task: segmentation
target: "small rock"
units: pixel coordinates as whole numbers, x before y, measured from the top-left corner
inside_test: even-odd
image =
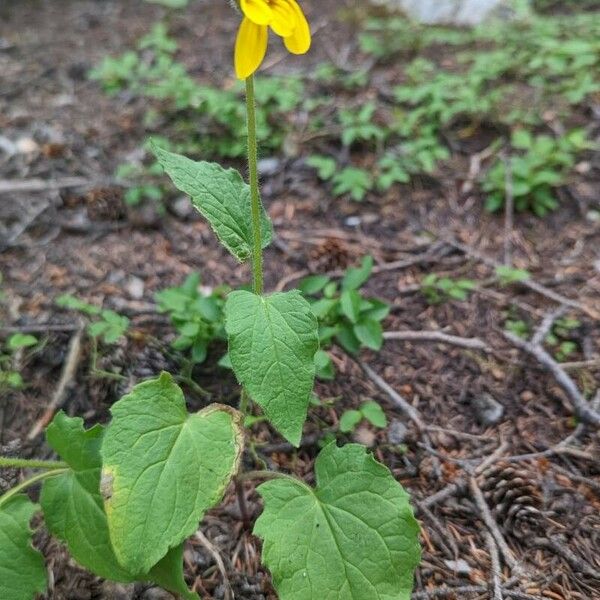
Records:
[[[31,154],[37,152],[39,149],[39,145],[31,138],[21,138],[16,141],[15,146],[16,152],[20,154]]]
[[[472,570],[468,563],[463,559],[459,559],[457,560],[444,560],[445,565],[455,573],[459,575],[469,576]]]
[[[500,421],[504,413],[504,407],[498,402],[488,393],[485,392],[480,395],[473,398],[472,401],[472,405],[476,412],[478,419],[482,425],[487,426],[494,425]]]
[[[529,402],[535,398],[534,393],[529,390],[524,390],[520,395],[521,400],[524,402]]]
[[[404,443],[408,432],[407,427],[400,421],[395,419],[391,421],[391,422],[387,432],[388,442],[393,445],[400,445]]]
[[[354,433],[352,437],[355,442],[363,445],[367,447],[373,447],[375,443],[376,439],[376,434],[370,429],[366,426],[360,426]]]
[[[600,211],[596,210],[589,210],[586,215],[586,219],[591,222],[594,223],[600,222]],[[597,264],[600,264],[600,261],[597,261]]]
[[[362,221],[360,217],[356,216],[350,216],[352,217],[348,217],[345,221],[345,225],[349,227],[356,227],[360,225]]]
[[[158,228],[162,222],[162,218],[154,204],[146,203],[141,206],[132,208],[128,212],[128,219],[132,226],[143,229],[149,229]]]
[[[130,600],[134,597],[135,591],[135,584],[126,585],[109,581],[104,581],[102,584],[102,598],[109,598],[112,600]]]
[[[280,169],[281,161],[276,158],[265,158],[258,161],[258,170],[261,176],[271,176],[276,174]]]
[[[172,594],[162,589],[157,587],[153,587],[145,591],[141,597],[144,600],[173,600],[176,598]]]
[[[182,220],[186,221],[190,219],[194,213],[194,208],[190,200],[187,196],[183,196],[178,198],[170,205],[170,209],[174,216]]]
[[[597,272],[600,273],[600,259],[594,261],[594,267]],[[599,216],[600,217],[600,213]],[[600,220],[600,218],[598,219]]]
[[[143,298],[144,292],[144,284],[143,280],[135,276],[131,276],[128,281],[126,285],[126,289],[129,295],[132,299],[139,300]]]
[[[0,151],[1,151],[10,156],[13,156],[17,151],[15,143],[11,140],[5,136],[0,135]]]

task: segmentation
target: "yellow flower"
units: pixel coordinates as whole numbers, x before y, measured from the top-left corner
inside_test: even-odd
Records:
[[[268,38],[268,26],[278,35],[281,36],[288,51],[294,54],[304,54],[309,50],[311,43],[311,35],[309,26],[305,16],[296,0],[240,0],[240,7],[244,16],[238,32],[235,48],[235,68],[238,78],[245,79],[251,75],[258,69],[266,54]]]

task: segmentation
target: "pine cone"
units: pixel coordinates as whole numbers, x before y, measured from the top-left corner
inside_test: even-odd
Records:
[[[347,268],[351,261],[351,257],[350,252],[346,244],[341,240],[337,238],[327,238],[320,244],[312,249],[309,256],[309,261],[312,272],[321,272]]]
[[[523,537],[538,527],[543,516],[541,512],[541,493],[537,481],[530,471],[506,462],[499,462],[492,465],[481,474],[479,483],[485,498],[498,524],[502,526],[505,531],[518,537]]]
[[[113,221],[122,219],[126,214],[125,206],[123,200],[122,189],[115,187],[101,187],[90,190],[86,195],[85,198],[89,220]]]

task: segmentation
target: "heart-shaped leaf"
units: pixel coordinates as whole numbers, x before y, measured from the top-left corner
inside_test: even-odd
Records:
[[[339,449],[333,442],[321,452],[315,463],[317,486],[314,490],[299,480],[279,478],[260,485],[258,490],[265,502],[264,512],[256,522],[254,533],[263,539],[263,561],[270,570],[281,600],[409,600],[413,584],[413,573],[420,560],[420,550],[418,540],[419,527],[410,507],[407,494],[385,466],[379,463],[360,445],[350,444]]]
[[[240,414],[232,408],[214,404],[192,415],[187,414],[183,393],[166,372],[159,377],[138,385],[111,408],[113,418],[105,434],[101,452],[103,460],[102,490],[112,544],[118,561],[131,572],[148,572],[168,551],[193,533],[206,510],[219,502],[231,479],[238,469],[243,443]]]
[[[122,582],[134,581],[136,578],[119,564],[112,549],[100,490],[102,427],[97,425],[86,431],[81,418],[70,418],[60,411],[46,430],[47,442],[71,468],[63,473],[44,482],[40,499],[47,527],[51,533],[67,544],[70,553],[77,562],[101,577]]]
[[[24,495],[17,495],[0,506],[0,599],[5,600],[30,600],[38,594],[43,594],[46,590],[46,571],[43,556],[31,546],[32,534],[29,524],[33,515],[39,508]]]
[[[226,303],[226,329],[229,339],[229,355],[236,376],[249,393],[252,399],[262,407],[267,417],[283,436],[295,445],[299,444],[313,386],[315,373],[314,357],[318,347],[318,326],[309,304],[296,289],[289,292],[261,296],[245,291],[231,292]]]
[[[70,469],[44,482],[40,499],[46,524],[51,533],[66,543],[70,552],[77,562],[99,576],[119,582],[152,581],[171,591],[179,594],[188,600],[197,600],[198,596],[189,591],[183,578],[182,563],[183,545],[173,549],[147,574],[134,574],[122,567],[115,557],[110,540],[107,521],[99,488],[100,484],[101,464],[100,448],[102,443],[103,429],[99,424],[88,430],[84,429],[83,420],[79,418],[70,418],[60,411],[46,430],[48,444],[70,465]]]
[[[207,219],[221,242],[241,263],[250,257],[252,250],[252,238],[250,188],[235,169],[225,169],[215,163],[197,162],[153,145],[153,152],[177,189],[190,196],[195,207]],[[261,227],[263,248],[268,246],[272,239],[272,225],[265,211],[261,207]]]

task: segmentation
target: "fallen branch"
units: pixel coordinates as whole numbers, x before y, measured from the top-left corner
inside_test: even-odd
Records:
[[[32,334],[37,333],[42,334],[50,332],[68,332],[77,331],[80,327],[79,325],[71,323],[32,323],[27,325],[17,326],[10,326],[0,327],[0,336],[9,335],[16,333],[28,333]]]
[[[213,558],[221,575],[224,588],[224,600],[233,600],[233,592],[222,557],[218,550],[210,540],[203,534],[201,530],[198,530],[195,535],[196,538],[200,543],[209,553]]]
[[[0,180],[0,194],[6,193],[56,191],[56,190],[96,185],[98,183],[85,178],[77,177],[67,177],[54,180],[44,180],[39,178],[19,180]]]
[[[466,481],[460,479],[454,483],[449,484],[439,491],[421,501],[417,502],[417,508],[427,508],[445,500],[450,497],[466,489]],[[473,470],[473,476],[479,476],[489,465],[498,460],[504,455],[509,446],[508,442],[503,442],[492,454],[480,462]]]
[[[521,573],[522,569],[516,560],[493,517],[481,490],[474,476],[469,478],[469,486],[474,501],[479,509],[482,518],[487,528],[494,539],[500,552],[507,564],[515,574]]]
[[[84,329],[81,325],[71,339],[66,360],[64,364],[60,379],[51,400],[43,414],[34,425],[27,436],[29,440],[36,438],[45,428],[53,418],[57,410],[61,407],[65,400],[66,392],[75,375],[81,355],[81,345]]]
[[[456,346],[469,349],[478,350],[489,353],[493,352],[492,348],[482,340],[477,338],[466,338],[448,334],[438,331],[390,331],[383,334],[384,339],[391,340],[412,341],[433,342],[437,342]]]
[[[373,267],[371,273],[374,274],[402,269],[417,265],[435,263],[449,253],[439,244],[435,244],[427,251],[412,257],[380,264]],[[308,269],[302,269],[283,278],[279,281],[275,288],[276,291],[283,291],[287,285],[292,282],[310,275],[311,271]],[[335,269],[321,274],[328,277],[335,278],[340,278],[344,276],[346,271],[342,269]]]
[[[600,571],[596,570],[586,561],[577,556],[567,547],[558,540],[553,537],[535,538],[531,541],[532,545],[540,548],[544,548],[553,552],[564,559],[570,565],[573,570],[598,580],[600,580]]]
[[[583,422],[597,426],[600,426],[600,414],[592,408],[580,392],[571,378],[552,357],[539,344],[535,345],[509,332],[503,331],[504,337],[514,345],[532,356],[553,375],[557,382],[564,390],[571,401],[576,416]]]
[[[463,587],[449,588],[438,588],[422,592],[416,592],[412,594],[412,600],[430,600],[448,598],[463,598],[465,594],[481,594],[487,592],[488,588],[485,586],[461,586]]]
[[[492,535],[490,532],[486,532],[485,539],[486,537],[486,544],[490,555],[491,565],[491,584],[493,596],[493,600],[503,600],[501,581],[500,577],[501,573],[500,561],[498,548]]]
[[[600,320],[600,312],[577,301],[563,296],[529,278],[519,282],[519,284],[561,305],[564,305],[578,310],[586,314],[596,320]],[[439,239],[469,256],[495,269],[502,265],[497,261],[485,255],[477,250],[450,237],[438,235]]]
[[[418,411],[411,405],[382,378],[372,369],[364,363],[359,361],[359,365],[371,380],[383,391],[389,396],[392,400],[409,418],[417,427],[420,432],[424,432],[426,427]]]
[[[559,308],[546,314],[546,315],[537,329],[531,339],[531,344],[536,346],[542,344],[550,332],[555,322],[565,314],[566,310],[566,306],[560,306]]]

